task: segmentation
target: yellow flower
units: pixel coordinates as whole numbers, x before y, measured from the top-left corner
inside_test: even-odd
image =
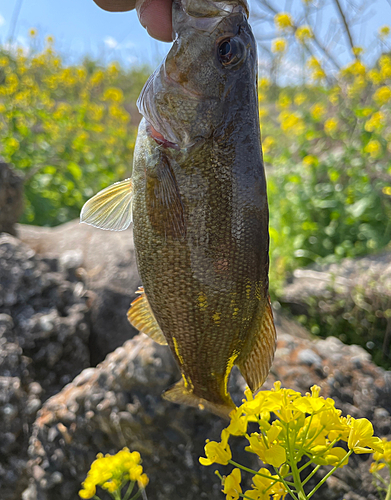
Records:
[[[309,39],[313,37],[313,33],[311,28],[307,25],[304,25],[297,28],[295,35],[297,39],[300,43],[304,43]]]
[[[324,105],[318,103],[318,104],[313,105],[310,110],[311,114],[311,115],[314,119],[318,121],[322,118],[326,111],[326,109]]]
[[[148,475],[144,473],[137,479],[139,488],[144,488],[148,485],[149,481]]]
[[[312,155],[307,155],[302,160],[304,165],[308,167],[315,166],[317,166],[319,162],[318,158],[316,156]]]
[[[311,74],[312,79],[316,81],[320,81],[324,79],[326,75],[320,63],[317,58],[313,57],[310,57],[307,62],[307,66],[311,69],[312,73]]]
[[[298,93],[294,98],[294,103],[298,106],[299,106],[305,102],[307,98],[305,94],[303,93]]]
[[[106,89],[103,95],[103,100],[117,102],[119,103],[123,101],[123,93],[121,89],[117,88],[110,88]]]
[[[379,63],[381,75],[384,80],[388,78],[391,78],[391,58],[389,55],[383,54],[379,59]]]
[[[351,418],[350,426],[351,428],[348,440],[348,447],[357,454],[370,453],[374,451],[382,452],[384,451],[384,447],[380,438],[373,436],[373,427],[371,422],[365,418],[357,419]]]
[[[268,153],[274,146],[276,142],[274,138],[270,136],[268,136],[264,138],[262,142],[262,148],[264,153]]]
[[[382,188],[382,192],[388,196],[391,196],[391,186],[386,186]]]
[[[245,450],[257,454],[264,463],[272,465],[275,467],[279,467],[286,462],[286,451],[276,440],[282,429],[278,421],[275,421],[264,434],[252,433],[248,438],[250,445],[245,448]]]
[[[291,104],[292,102],[290,98],[286,93],[282,92],[279,97],[277,104],[278,107],[282,109],[284,108],[288,108]]]
[[[281,38],[277,38],[272,41],[272,52],[275,53],[284,53],[287,48],[287,42],[285,39]]]
[[[380,27],[378,31],[380,38],[385,39],[383,38],[387,38],[390,34],[390,26],[386,25]]]
[[[50,35],[46,37],[46,40],[47,44],[51,45],[54,44],[54,37],[51,35]]]
[[[35,38],[36,37],[38,32],[37,31],[35,28],[30,28],[29,32],[28,33],[31,38]]]
[[[85,480],[82,485],[83,489],[79,491],[79,496],[84,499],[92,498],[95,494],[97,485],[112,493],[118,491],[124,481],[138,481],[141,488],[148,483],[148,479],[146,475],[142,473],[142,468],[140,464],[141,458],[139,452],[130,452],[128,448],[124,448],[115,455],[106,454],[104,457],[100,452],[95,460],[92,464]]]
[[[285,12],[283,12],[275,15],[274,20],[275,24],[279,30],[283,31],[293,27],[293,22],[292,18],[290,14]]]
[[[219,443],[212,441],[207,440],[207,442],[204,448],[205,452],[207,458],[201,457],[199,458],[199,462],[203,465],[210,465],[214,463],[222,464],[223,465],[227,465],[229,461],[232,457],[232,453],[228,444],[229,433],[226,428],[222,430],[221,437],[221,442]]]
[[[382,76],[380,72],[374,69],[368,71],[367,75],[370,80],[376,85],[379,85],[382,81]]]
[[[224,479],[224,489],[222,490],[226,495],[226,500],[237,500],[242,491],[240,484],[241,480],[241,474],[240,469],[236,468]]]
[[[361,55],[364,51],[362,47],[360,47],[356,46],[358,47],[354,47],[353,46],[352,51],[355,57],[357,57]]]
[[[259,81],[259,87],[262,89],[267,90],[270,86],[271,84],[270,79],[266,78],[267,77],[262,77]]]
[[[382,105],[388,103],[391,99],[391,90],[388,86],[384,86],[377,89],[377,90],[374,95],[373,98],[377,104],[381,106]]]
[[[381,152],[381,145],[379,141],[377,140],[370,140],[364,149],[364,152],[369,153],[372,158],[374,158],[378,157]]]
[[[375,113],[374,113],[370,119],[365,123],[365,130],[369,132],[373,132],[373,131],[381,129],[383,127],[385,119],[385,114],[380,111]]]
[[[338,121],[334,118],[330,118],[326,120],[324,126],[325,133],[328,135],[332,135],[338,128]]]
[[[304,121],[298,113],[291,113],[284,110],[278,117],[281,124],[281,129],[285,132],[291,132],[295,135],[301,135],[305,130],[305,125]]]

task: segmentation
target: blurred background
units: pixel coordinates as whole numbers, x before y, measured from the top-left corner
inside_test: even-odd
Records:
[[[259,47],[259,110],[270,206],[271,262],[270,288],[274,306],[287,308],[316,335],[333,335],[348,343],[358,343],[370,351],[377,363],[390,368],[391,307],[390,286],[383,271],[389,267],[388,255],[391,230],[391,73],[390,0],[251,0],[251,22]],[[140,117],[135,102],[147,77],[171,46],[151,39],[139,24],[135,13],[108,13],[99,9],[92,0],[59,2],[13,0],[0,5],[0,155],[23,176],[25,199],[21,223],[42,226],[55,226],[77,218],[85,201],[102,188],[131,174],[133,150]]]

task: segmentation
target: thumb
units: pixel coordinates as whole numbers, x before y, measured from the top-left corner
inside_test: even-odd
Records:
[[[154,38],[161,41],[168,42],[172,41],[172,0],[136,0],[136,9],[141,25],[146,28],[149,35]]]

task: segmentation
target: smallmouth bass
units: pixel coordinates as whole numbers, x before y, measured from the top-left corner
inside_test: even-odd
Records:
[[[255,40],[247,20],[248,8],[245,0],[210,1],[206,0],[173,0],[173,26],[176,36],[170,51],[161,65],[148,80],[139,98],[138,105],[143,118],[140,124],[136,143],[132,178],[104,189],[85,204],[81,214],[81,221],[104,229],[123,230],[133,221],[137,263],[143,285],[127,314],[131,324],[161,344],[168,344],[181,370],[182,380],[163,394],[170,401],[207,409],[225,417],[235,407],[226,387],[232,366],[237,365],[252,391],[256,391],[265,381],[274,356],[276,335],[268,293],[269,242],[266,185],[261,149],[257,89],[257,56]]]

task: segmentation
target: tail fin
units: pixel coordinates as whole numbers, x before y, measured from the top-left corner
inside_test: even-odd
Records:
[[[229,419],[229,414],[235,407],[234,403],[230,400],[225,404],[217,404],[195,395],[190,388],[186,387],[184,380],[181,380],[162,394],[163,398],[171,402],[185,405],[207,410],[214,414],[226,419]]]

